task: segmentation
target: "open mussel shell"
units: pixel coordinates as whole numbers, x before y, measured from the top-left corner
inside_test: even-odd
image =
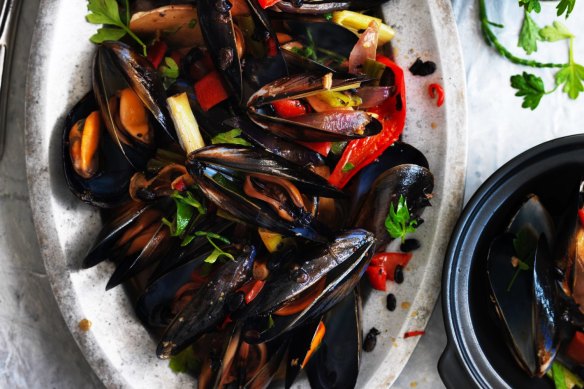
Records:
[[[411,220],[419,219],[425,207],[429,206],[434,184],[434,179],[432,174],[427,168],[412,164],[402,164],[389,169],[379,176],[373,184],[370,191],[359,212],[354,225],[374,232],[376,239],[376,248],[384,248],[391,238],[387,232],[385,223],[391,204],[396,208],[400,197],[403,196],[407,204]]]
[[[513,266],[512,258],[516,255],[514,240],[516,236],[510,233],[505,233],[494,240],[489,249],[487,264],[487,273],[491,290],[491,298],[510,349],[518,364],[532,376],[541,377],[549,367],[555,356],[559,343],[559,338],[557,328],[559,318],[556,312],[557,302],[554,296],[554,285],[551,273],[551,261],[546,239],[540,235],[536,240],[536,247],[533,256],[534,262],[530,264],[528,270],[519,270]]]
[[[335,141],[362,138],[378,134],[382,128],[381,123],[369,113],[359,110],[351,110],[333,109],[322,112],[314,112],[288,118],[282,118],[275,115],[270,104],[283,99],[297,99],[328,91],[339,91],[358,88],[362,82],[369,81],[366,77],[350,75],[337,75],[315,72],[317,73],[304,73],[282,78],[262,87],[250,99],[248,103],[248,115],[257,124],[276,135],[286,139],[306,141]]]
[[[225,263],[211,275],[211,279],[199,290],[181,311],[172,321],[166,329],[157,347],[157,354],[159,358],[166,359],[175,354],[194,342],[199,336],[218,325],[225,318],[227,311],[224,306],[229,296],[251,279],[253,263],[255,258],[256,250],[254,246],[244,246],[234,260],[230,260]]]
[[[139,298],[135,306],[136,313],[143,323],[149,327],[164,327],[168,325],[174,317],[171,311],[171,306],[176,297],[178,291],[191,280],[191,276],[195,270],[199,269],[203,264],[205,259],[210,255],[212,250],[200,250],[196,255],[194,252],[189,261],[178,266],[159,277],[147,287],[143,294]]]
[[[116,113],[110,102],[122,90],[129,88],[134,92],[162,130],[167,134],[170,139],[176,141],[176,133],[166,106],[166,94],[158,71],[154,69],[150,62],[129,46],[121,42],[112,42],[108,41],[99,46],[94,60],[93,71],[93,86],[95,95],[107,128],[130,163],[138,169],[144,166],[147,160],[152,153],[151,146],[135,140],[124,133],[117,123]]]
[[[237,178],[227,176],[212,170],[206,169],[202,170],[196,167],[188,167],[196,183],[206,197],[219,208],[225,211],[238,221],[252,225],[256,225],[284,235],[302,237],[311,241],[328,242],[328,232],[323,227],[316,224],[310,216],[302,220],[291,222],[283,219],[265,202],[245,196],[241,190],[242,182],[236,182]]]
[[[290,1],[282,0],[274,5],[273,8],[285,13],[305,15],[320,15],[336,11],[339,11],[348,9],[361,11],[371,9],[379,6],[388,0],[384,0],[336,1],[308,0],[300,1],[299,4]]]
[[[91,178],[85,178],[76,173],[71,160],[69,148],[70,147],[69,134],[74,125],[78,122],[85,119],[90,113],[99,109],[91,91],[81,99],[73,108],[66,117],[62,138],[62,156],[64,175],[71,192],[81,200],[92,205],[104,208],[108,208],[118,206],[129,199],[128,192],[129,181],[134,171],[114,142],[108,134],[102,130],[100,136],[98,152],[98,169]]]
[[[507,228],[507,232],[517,235],[522,230],[520,229],[528,228],[535,232],[538,235],[543,234],[547,242],[548,247],[552,248],[556,233],[553,219],[547,210],[543,205],[537,195],[530,194],[515,215],[514,215]]]
[[[308,362],[306,369],[311,388],[316,389],[339,388],[354,388],[357,380],[361,358],[363,340],[362,319],[362,303],[357,287],[348,295],[338,304],[325,315],[324,322],[326,331],[320,347]]]
[[[374,239],[372,234],[364,230],[355,229],[339,234],[333,242],[311,253],[303,252],[296,254],[300,257],[297,265],[282,269],[269,277],[262,291],[254,300],[234,317],[244,320],[244,338],[251,343],[268,341],[278,336],[322,315],[349,294],[357,284],[365,267],[369,261]],[[314,295],[314,299],[298,312],[291,306],[300,299],[306,299],[307,295]],[[272,325],[267,325],[265,318],[271,316],[273,321]]]
[[[231,175],[235,172],[246,174],[261,174],[284,178],[294,184],[304,193],[315,196],[332,197],[344,197],[344,193],[332,186],[322,177],[311,171],[293,164],[282,158],[256,147],[251,147],[225,144],[204,147],[190,154],[187,161],[187,167],[192,175],[194,169],[200,169],[201,165]]]

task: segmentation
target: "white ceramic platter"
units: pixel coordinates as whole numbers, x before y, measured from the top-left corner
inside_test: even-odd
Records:
[[[138,321],[122,287],[105,292],[105,286],[113,267],[107,262],[89,270],[80,270],[81,261],[101,226],[99,212],[79,201],[68,191],[61,168],[60,149],[61,130],[66,112],[90,89],[92,58],[95,48],[88,39],[96,27],[85,23],[86,1],[42,0],[34,36],[27,82],[26,133],[26,159],[31,201],[38,238],[47,271],[64,318],[88,361],[106,386],[139,388],[192,386],[192,377],[174,374],[168,367],[168,362],[158,360],[155,355],[155,342]],[[425,223],[416,234],[423,244],[406,270],[404,284],[390,286],[388,290],[396,295],[398,303],[397,311],[389,312],[385,307],[385,293],[372,291],[365,304],[364,331],[374,326],[382,332],[374,351],[363,355],[358,386],[364,388],[388,388],[398,376],[418,341],[419,337],[403,338],[404,332],[424,329],[438,296],[443,258],[450,232],[461,208],[466,157],[466,120],[464,75],[456,27],[449,0],[390,0],[383,8],[385,20],[396,29],[394,44],[396,62],[406,69],[419,57],[436,62],[439,70],[429,77],[416,77],[406,70],[407,99],[407,123],[403,138],[426,154],[435,177],[433,206],[424,212]],[[428,85],[434,81],[444,86],[446,103],[440,108],[428,96]],[[81,331],[77,323],[88,318],[93,324],[88,332]],[[307,380],[299,379],[297,386],[307,386]]]

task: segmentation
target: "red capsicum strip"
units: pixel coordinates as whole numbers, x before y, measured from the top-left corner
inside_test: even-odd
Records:
[[[584,365],[584,332],[576,331],[576,332],[570,342],[566,348],[566,355],[573,361],[581,365]]]
[[[389,253],[383,253],[375,254],[372,259],[366,272],[369,280],[374,289],[384,291],[386,290],[386,281],[388,280],[393,281],[396,267],[398,266],[406,267],[412,257],[412,253],[402,253],[393,252]]]
[[[377,158],[390,146],[398,139],[403,130],[405,124],[406,110],[406,94],[403,69],[388,58],[382,55],[377,55],[376,60],[383,64],[393,72],[395,76],[395,81],[396,93],[388,98],[384,103],[379,106],[369,110],[369,112],[377,114],[383,127],[381,132],[377,135],[351,141],[347,146],[329,179],[330,184],[342,189],[354,175]],[[351,169],[343,169],[344,166],[351,166],[355,166]]]
[[[151,62],[153,66],[157,69],[165,56],[168,46],[164,41],[157,41],[154,45],[150,46],[147,51],[147,59]]]
[[[445,97],[444,92],[442,86],[436,83],[433,83],[429,85],[428,90],[429,95],[432,99],[436,98],[436,94],[437,96],[437,102],[436,100],[437,107],[441,107],[443,105]]]
[[[404,334],[404,339],[406,339],[410,337],[420,336],[425,334],[425,331],[409,331]]]
[[[223,85],[222,77],[218,71],[214,70],[195,83],[194,88],[197,99],[201,107],[205,111],[207,111],[219,103],[227,99],[229,95]]]
[[[289,118],[303,115],[307,113],[306,107],[299,100],[291,99],[285,99],[272,102],[272,106],[279,117],[285,118]]]
[[[579,209],[578,211],[578,215],[581,225],[584,226],[584,209]]]
[[[258,0],[259,5],[264,9],[268,8],[274,5],[280,1],[281,0]]]
[[[296,142],[300,144],[324,156],[328,156],[332,146],[332,142],[325,142],[327,141],[319,142],[308,142],[298,141]]]

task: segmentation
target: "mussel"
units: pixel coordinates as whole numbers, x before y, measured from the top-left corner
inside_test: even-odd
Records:
[[[530,196],[513,218],[506,233],[494,239],[489,249],[487,264],[487,271],[491,293],[491,299],[496,315],[499,319],[509,347],[518,364],[532,376],[541,377],[551,365],[559,346],[559,334],[560,312],[556,285],[553,280],[553,264],[549,243],[554,237],[552,219],[536,196]]]
[[[259,295],[248,305],[232,316],[243,321],[244,339],[251,343],[268,341],[278,336],[322,315],[349,294],[357,284],[371,256],[374,239],[372,234],[364,230],[355,229],[340,233],[330,244],[317,248],[311,253],[304,250],[295,254],[295,258],[276,272],[271,274]]]
[[[162,140],[161,134],[156,134],[156,128],[161,128],[170,140],[177,140],[173,124],[166,107],[166,94],[159,74],[152,66],[148,60],[140,55],[132,47],[120,42],[106,42],[99,46],[94,60],[93,71],[93,89],[106,127],[128,161],[138,170],[144,167],[148,159],[152,156],[154,138]]]
[[[107,132],[104,132],[97,105],[91,91],[77,103],[67,116],[63,130],[62,145],[62,157],[64,173],[68,185],[73,194],[85,202],[100,207],[114,207],[128,200],[128,184],[134,170]]]
[[[305,73],[282,78],[262,87],[248,101],[248,114],[251,119],[263,128],[272,132],[286,139],[308,141],[334,141],[360,138],[374,135],[380,132],[382,128],[381,124],[372,114],[359,110],[354,110],[349,106],[345,106],[345,100],[350,104],[354,97],[343,92],[360,87],[361,83],[370,80],[366,77],[347,75],[343,76],[331,73]],[[312,107],[316,112],[308,112],[298,115],[283,117],[276,115],[273,105],[284,100],[297,100],[302,98],[308,98]],[[331,109],[329,100],[340,101],[338,108]],[[318,102],[322,99],[326,99],[326,103]],[[323,105],[323,109],[316,109],[319,105]],[[359,99],[354,104],[359,105]]]

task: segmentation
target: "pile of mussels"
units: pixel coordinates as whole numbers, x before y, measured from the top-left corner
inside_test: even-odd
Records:
[[[161,40],[180,55],[178,77],[166,85],[152,62],[124,41],[107,41],[98,46],[93,65],[93,89],[68,114],[62,140],[64,171],[70,190],[83,201],[103,209],[104,226],[82,264],[88,268],[108,259],[117,265],[107,285],[108,289],[124,283],[136,294],[135,311],[143,323],[160,340],[155,353],[165,359],[189,348],[199,361],[198,387],[266,387],[279,368],[284,367],[286,387],[290,386],[301,369],[305,369],[313,388],[353,387],[357,379],[362,344],[360,280],[373,254],[384,249],[391,239],[384,224],[390,205],[405,199],[410,214],[417,223],[433,191],[433,178],[424,155],[410,145],[394,141],[402,130],[405,111],[403,76],[385,65],[377,78],[362,73],[363,60],[376,57],[378,25],[373,23],[359,35],[322,17],[322,13],[348,8],[361,10],[379,5],[379,1],[335,2],[278,2],[277,12],[262,9],[255,0],[230,3],[224,0],[200,0],[195,4],[161,5],[134,13],[130,26],[139,36]],[[327,181],[344,148],[356,139],[371,140],[362,144],[373,157],[367,164],[342,167],[354,171],[346,188]],[[217,68],[229,96],[211,107],[202,107],[192,85]],[[297,101],[307,112],[292,116],[277,111],[277,101]],[[316,142],[335,142],[338,152],[314,152]],[[385,105],[402,116],[402,122],[371,108]],[[187,105],[174,110],[169,101],[176,96],[186,96]],[[306,54],[308,46],[332,60],[318,61]],[[180,112],[192,111],[196,120],[185,127]],[[342,105],[331,105],[331,95]],[[156,23],[165,24],[162,33]]]
[[[487,261],[488,277],[495,316],[503,332],[510,351],[521,368],[532,377],[553,376],[558,383],[552,364],[559,363],[569,385],[559,387],[581,387],[584,379],[583,371],[584,359],[584,180],[569,197],[565,211],[553,217],[536,194],[530,194],[512,219],[503,234],[496,237],[490,245]]]

